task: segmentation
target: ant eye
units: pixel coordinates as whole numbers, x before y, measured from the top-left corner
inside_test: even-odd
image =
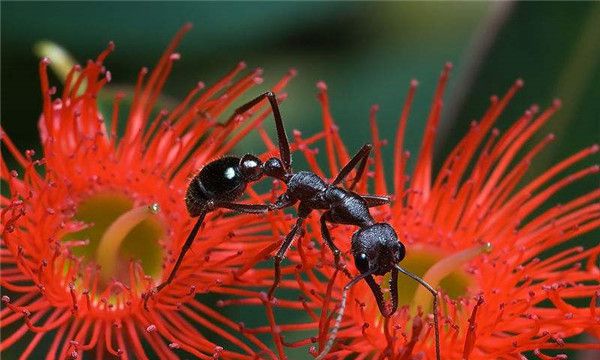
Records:
[[[363,253],[362,253],[355,257],[355,264],[358,270],[362,273],[363,273],[369,270],[369,263],[367,255]]]
[[[399,249],[398,247],[397,257],[398,257],[397,261],[400,261],[404,259],[406,255],[406,250],[405,246],[401,243],[399,243]]]

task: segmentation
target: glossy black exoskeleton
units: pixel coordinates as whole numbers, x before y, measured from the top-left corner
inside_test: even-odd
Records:
[[[291,168],[291,158],[287,138],[279,112],[274,108],[281,158],[270,158],[266,163],[269,169],[268,176],[276,178],[285,183],[287,187],[285,193],[279,196],[274,204],[268,205],[272,210],[286,208],[298,203],[297,221],[285,238],[275,257],[274,265],[275,271],[274,282],[267,295],[271,298],[281,279],[280,265],[295,236],[300,230],[305,219],[315,210],[323,210],[320,219],[322,235],[328,247],[332,250],[336,267],[341,268],[350,276],[349,272],[341,266],[341,253],[331,238],[327,224],[344,224],[358,227],[351,240],[351,252],[360,274],[352,278],[343,290],[342,299],[335,323],[327,343],[317,359],[325,357],[333,344],[343,316],[348,292],[353,285],[364,279],[372,290],[381,313],[384,317],[390,317],[398,308],[398,273],[401,272],[419,282],[434,295],[434,319],[436,347],[436,356],[439,360],[439,334],[437,316],[437,292],[423,280],[397,265],[405,256],[405,248],[392,227],[386,223],[377,223],[370,213],[369,208],[389,203],[390,199],[384,196],[360,195],[353,191],[364,173],[372,146],[368,144],[363,146],[359,151],[340,171],[334,180],[329,183],[311,171],[301,171],[294,173]],[[387,305],[380,286],[372,276],[377,275],[384,275],[391,272],[390,284],[391,306]],[[347,190],[340,185],[356,166],[356,175]]]

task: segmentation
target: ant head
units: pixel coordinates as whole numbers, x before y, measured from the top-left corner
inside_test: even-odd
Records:
[[[383,275],[389,272],[398,263],[405,257],[405,247],[398,239],[397,235],[393,228],[387,223],[378,223],[359,230],[352,236],[352,251],[357,269],[363,274],[370,270],[375,275]]]
[[[241,159],[239,164],[239,168],[241,173],[243,177],[247,182],[256,181],[260,179],[263,175],[263,171],[262,169],[263,165],[261,160],[257,157],[251,154],[245,154]]]
[[[265,162],[262,167],[265,175],[282,180],[284,180],[286,173],[285,169],[280,158],[272,157]]]

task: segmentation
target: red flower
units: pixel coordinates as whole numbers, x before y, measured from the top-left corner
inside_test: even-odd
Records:
[[[251,333],[239,333],[239,326],[205,304],[195,293],[246,293],[229,287],[240,267],[246,269],[265,256],[265,248],[272,249],[272,237],[263,235],[271,227],[269,218],[249,215],[222,216],[223,211],[208,215],[199,238],[186,258],[173,284],[149,301],[150,311],[142,310],[141,295],[165,278],[194,221],[187,213],[183,199],[189,178],[205,163],[226,153],[246,134],[260,125],[270,112],[263,103],[249,113],[217,125],[222,115],[231,113],[230,104],[261,80],[261,70],[254,70],[238,80],[233,80],[246,66],[242,63],[213,86],[205,89],[200,82],[175,109],[155,111],[158,97],[174,63],[180,56],[174,51],[189,25],[177,34],[151,73],[145,68],[140,71],[127,122],[119,125],[121,93],[116,96],[111,119],[104,119],[98,108],[97,95],[110,78],[102,63],[114,48],[113,44],[83,68],[74,67],[67,77],[61,97],[55,96],[56,89],[49,87],[47,73],[48,59],[42,60],[39,67],[44,105],[39,124],[43,153],[38,161],[32,151],[20,152],[2,130],[2,142],[22,168],[23,177],[8,169],[3,156],[0,176],[8,187],[8,195],[1,197],[2,234],[0,275],[3,293],[2,328],[16,327],[12,335],[5,331],[0,347],[3,352],[17,343],[26,345],[22,358],[47,352],[50,358],[80,357],[85,351],[94,351],[99,359],[109,354],[142,359],[152,355],[170,359],[182,353],[204,359],[219,356],[243,359],[275,355]],[[272,88],[278,93],[293,75],[292,71]],[[52,337],[50,349],[36,349],[43,337]],[[251,201],[261,203],[265,198],[249,189]],[[123,124],[125,129],[122,138],[116,135]],[[162,257],[170,260],[161,269]]]
[[[259,69],[234,82],[243,64],[207,90],[201,83],[172,111],[154,111],[160,91],[178,55],[174,51],[188,25],[174,39],[147,80],[145,68],[140,73],[123,136],[118,137],[121,94],[116,97],[110,122],[103,120],[95,98],[111,76],[102,66],[113,45],[83,68],[74,68],[67,77],[62,97],[52,100],[56,91],[47,84],[47,59],[40,63],[44,108],[39,124],[44,156],[37,160],[31,150],[22,154],[2,131],[2,142],[23,169],[23,177],[8,169],[3,157],[0,167],[0,177],[8,187],[8,195],[0,196],[2,228],[0,272],[4,307],[0,312],[2,330],[13,326],[17,330],[0,341],[0,352],[24,342],[23,357],[48,352],[50,358],[81,357],[85,351],[94,351],[98,359],[110,355],[137,358],[182,356],[240,358],[285,357],[285,347],[316,343],[313,354],[323,350],[335,319],[342,289],[349,280],[332,267],[332,253],[322,243],[318,216],[307,219],[306,233],[288,255],[292,264],[283,267],[282,287],[302,293],[301,301],[285,298],[271,302],[253,287],[272,285],[273,269],[253,266],[278,248],[277,235],[287,233],[291,222],[283,216],[232,215],[216,212],[210,214],[174,282],[149,300],[149,311],[143,310],[141,295],[164,279],[192,225],[183,200],[189,177],[207,162],[229,152],[238,141],[259,125],[271,112],[261,103],[244,116],[218,121],[238,97],[261,80]],[[432,176],[432,153],[449,66],[442,74],[413,176],[409,180],[405,171],[408,154],[402,151],[404,132],[416,86],[413,82],[400,120],[395,146],[393,204],[372,210],[377,220],[391,223],[409,250],[402,265],[422,276],[443,294],[440,316],[441,346],[443,359],[517,358],[531,349],[542,359],[550,358],[539,351],[566,348],[598,348],[598,344],[574,344],[567,338],[586,332],[600,338],[600,318],[596,306],[600,290],[597,260],[600,244],[579,248],[568,241],[600,226],[599,189],[547,210],[542,210],[556,192],[584,177],[598,173],[598,166],[568,171],[585,157],[598,152],[598,145],[578,151],[525,185],[520,185],[529,165],[552,136],[518,157],[525,144],[559,107],[557,102],[540,114],[533,106],[503,135],[491,127],[522,83],[518,81],[502,99],[493,98],[490,108],[450,154],[438,175]],[[412,281],[401,280],[401,304],[407,304],[388,319],[382,317],[367,285],[360,283],[351,290],[331,357],[415,359],[434,357],[430,297]],[[304,140],[297,131],[293,148],[302,151],[313,171],[326,178],[309,146],[324,137],[331,176],[350,158],[330,114],[325,84],[321,83],[319,97],[323,108],[324,132]],[[214,293],[236,296],[218,305],[263,303],[267,311],[268,326],[247,330],[214,310],[195,294]],[[373,174],[375,194],[387,194],[382,157],[382,140],[377,132],[374,107],[371,116],[375,159]],[[273,312],[275,306],[309,314],[304,323],[280,322]],[[353,228],[339,225],[331,231],[341,250],[348,254]],[[288,343],[281,335],[305,329],[318,336]],[[273,333],[277,355],[258,339],[257,333]],[[261,203],[276,193],[261,195],[249,189],[250,202]],[[50,349],[37,349],[43,337],[52,337]],[[279,93],[293,74],[292,72],[272,88]],[[272,154],[276,149],[262,130],[258,129]],[[358,185],[358,193],[368,193],[366,179]],[[544,254],[559,245],[566,247],[551,256]],[[358,272],[350,260],[349,272]]]
[[[407,248],[407,256],[401,265],[420,275],[441,292],[440,330],[442,359],[517,359],[529,350],[542,359],[551,359],[542,350],[600,348],[598,344],[577,343],[569,338],[586,332],[600,338],[600,316],[597,306],[600,289],[598,261],[600,245],[596,243],[580,246],[569,240],[600,227],[599,189],[592,190],[563,204],[556,204],[548,210],[542,210],[555,193],[587,176],[597,176],[598,165],[576,170],[582,159],[598,152],[598,144],[581,149],[524,185],[520,185],[534,157],[554,138],[551,134],[522,156],[518,156],[532,137],[560,106],[558,100],[541,113],[533,105],[502,135],[493,125],[523,83],[519,79],[502,98],[493,97],[489,109],[449,154],[437,176],[432,171],[433,149],[442,106],[443,94],[450,68],[449,64],[442,73],[434,98],[416,165],[412,177],[406,175],[407,152],[403,151],[404,134],[417,83],[412,81],[399,123],[394,150],[392,204],[373,209],[375,217],[392,225]],[[431,294],[411,280],[400,278],[400,309],[389,319],[382,317],[372,294],[364,280],[352,288],[330,358],[435,359],[431,309]],[[333,255],[323,244],[318,216],[307,219],[306,232],[288,256],[297,265],[283,272],[295,277],[282,282],[283,286],[301,292],[301,301],[279,300],[265,305],[272,319],[270,327],[256,330],[271,333],[282,344],[295,347],[316,343],[311,352],[316,355],[323,350],[334,325],[342,288],[350,279],[333,268]],[[322,105],[328,172],[316,164],[314,150],[300,146],[313,171],[323,177],[334,176],[350,157],[330,113],[326,86],[319,83],[319,99]],[[385,143],[380,137],[375,120],[377,106],[371,110],[372,141],[374,145],[373,185],[375,194],[389,194],[382,159],[382,148]],[[301,323],[282,323],[273,316],[273,306],[306,311],[310,319]],[[336,226],[330,231],[343,253],[348,254],[354,226]],[[311,331],[316,336],[286,344],[279,334],[298,337],[294,331]],[[367,193],[367,181],[361,181],[357,193]],[[347,266],[352,274],[359,274],[351,259]],[[552,256],[546,252],[559,247]],[[298,132],[295,141],[303,143]],[[379,282],[387,285],[387,276]]]

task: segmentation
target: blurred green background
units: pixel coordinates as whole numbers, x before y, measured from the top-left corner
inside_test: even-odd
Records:
[[[3,127],[21,149],[38,148],[37,121],[41,108],[36,56],[32,52],[34,43],[45,38],[63,46],[81,63],[96,56],[111,39],[118,45],[106,64],[113,76],[112,86],[132,85],[141,66],[152,66],[172,36],[183,23],[190,21],[195,25],[179,48],[182,58],[176,65],[164,92],[169,98],[182,98],[200,79],[211,85],[240,60],[245,60],[250,68],[259,66],[265,69],[265,82],[249,98],[264,90],[291,67],[298,69],[300,75],[286,88],[290,96],[282,108],[287,128],[300,128],[304,134],[312,134],[320,130],[320,108],[315,98],[317,80],[325,80],[328,84],[333,114],[351,151],[369,141],[368,112],[371,104],[380,104],[378,119],[381,133],[391,141],[410,79],[417,78],[420,84],[409,122],[406,147],[416,154],[438,74],[447,60],[455,64],[448,89],[437,148],[438,164],[467,129],[471,120],[479,117],[488,106],[490,94],[501,94],[520,76],[526,83],[497,125],[502,131],[533,102],[548,106],[555,96],[563,99],[563,108],[542,133],[555,132],[557,139],[532,167],[535,174],[565,156],[600,140],[600,3],[579,3],[388,2],[282,3],[152,2],[20,3],[2,1],[1,6],[1,118]],[[556,197],[557,202],[598,187],[597,178],[582,181]],[[251,151],[259,146],[257,137],[251,137],[237,152]],[[578,239],[583,245],[599,241],[597,233]],[[388,146],[384,155],[391,176],[391,150]],[[597,157],[579,166],[597,162]]]

